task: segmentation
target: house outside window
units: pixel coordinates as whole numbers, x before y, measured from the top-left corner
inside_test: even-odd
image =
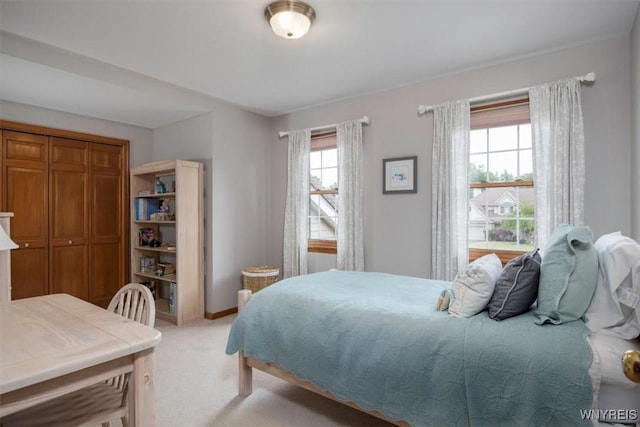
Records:
[[[309,234],[308,252],[334,253],[338,251],[336,244],[337,240],[336,236],[338,216],[338,166],[336,136],[335,132],[318,133],[311,136],[310,167],[309,210],[309,218],[308,222]]]
[[[469,261],[489,253],[496,253],[504,263],[520,254],[533,250],[535,246],[535,224],[534,217],[535,201],[533,175],[533,158],[528,99],[524,99],[477,107],[473,107],[471,113],[471,124],[469,166],[469,220],[468,229]]]

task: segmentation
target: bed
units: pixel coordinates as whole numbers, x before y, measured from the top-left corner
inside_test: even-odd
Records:
[[[591,425],[601,383],[601,368],[593,369],[593,351],[587,339],[589,332],[581,320],[558,325],[536,325],[531,312],[499,322],[489,318],[486,311],[470,318],[456,318],[436,309],[437,299],[452,283],[389,274],[327,271],[281,281],[251,296],[250,291],[239,291],[240,312],[232,327],[227,346],[227,354],[240,353],[240,394],[251,394],[251,368],[259,369],[399,425],[427,426],[462,425]],[[640,402],[640,390],[625,390],[632,402]]]
[[[590,227],[562,224],[553,231],[542,257],[538,250],[517,256],[504,266],[495,254],[488,254],[470,263],[449,282],[380,273],[329,271],[283,280],[253,295],[248,291],[239,292],[239,314],[232,326],[226,348],[227,354],[239,353],[240,395],[251,393],[251,369],[257,368],[399,425],[426,426],[543,426],[592,425],[600,422],[640,424],[640,364],[637,353],[625,354],[626,350],[640,351],[640,244],[618,232],[601,236],[594,245]]]

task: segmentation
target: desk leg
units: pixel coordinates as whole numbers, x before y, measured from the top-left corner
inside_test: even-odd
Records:
[[[155,427],[156,423],[155,410],[155,385],[154,378],[155,356],[154,349],[151,348],[134,355],[134,367],[129,387],[129,422],[131,427]]]

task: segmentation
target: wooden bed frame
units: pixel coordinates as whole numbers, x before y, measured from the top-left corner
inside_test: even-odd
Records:
[[[403,421],[392,420],[386,417],[380,412],[363,409],[353,402],[341,400],[331,393],[320,389],[310,382],[300,379],[292,373],[284,370],[274,363],[261,361],[254,357],[245,357],[242,350],[238,352],[239,370],[239,395],[245,397],[252,393],[252,369],[255,368],[293,384],[340,403],[386,421],[393,424],[404,427],[408,427],[410,425]],[[240,290],[238,293],[238,312],[240,313],[246,304],[251,298],[252,294],[250,290]]]

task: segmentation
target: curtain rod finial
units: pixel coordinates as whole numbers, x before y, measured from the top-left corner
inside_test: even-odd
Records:
[[[279,137],[282,138],[288,134],[288,132],[284,131],[280,131],[279,133]]]
[[[425,114],[426,112],[426,106],[424,105],[419,105],[418,108],[418,114],[421,115]]]
[[[361,122],[363,124],[368,125],[369,123],[369,117],[365,115],[365,116],[362,117]]]
[[[580,80],[583,81],[590,82],[594,82],[596,79],[596,73],[594,72],[590,72],[583,76],[582,76]]]

